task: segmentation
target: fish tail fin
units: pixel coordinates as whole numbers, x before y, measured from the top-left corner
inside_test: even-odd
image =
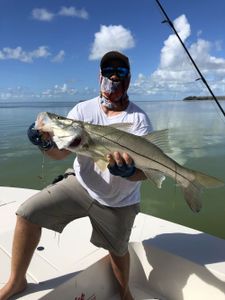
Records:
[[[205,174],[200,172],[196,172],[196,171],[194,172],[196,179],[202,187],[207,188],[213,188],[222,187],[224,184],[224,182],[219,179]]]
[[[191,172],[194,176],[194,180],[189,182],[190,183],[186,186],[182,186],[182,187],[184,194],[185,199],[187,203],[193,212],[199,212],[201,209],[202,205],[200,197],[202,192],[203,188],[213,188],[220,187],[224,185],[224,182],[214,177],[206,175],[206,174],[194,171]]]

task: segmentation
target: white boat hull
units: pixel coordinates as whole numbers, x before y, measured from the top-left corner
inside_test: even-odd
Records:
[[[198,231],[141,213],[137,216],[132,232],[130,242],[131,263],[130,284],[135,300],[148,299],[195,300],[199,299],[210,300],[225,300],[225,241]],[[29,284],[28,288],[25,292],[18,295],[13,299],[34,300],[40,299],[45,300],[96,300],[115,300],[119,298],[106,250],[97,248],[89,242],[91,233],[91,226],[88,218],[83,218],[69,224],[61,235],[44,229],[41,240],[29,268],[27,277]],[[25,189],[0,187],[0,287],[4,285],[9,275],[11,255],[11,246],[16,217],[14,212],[21,202],[38,191]]]

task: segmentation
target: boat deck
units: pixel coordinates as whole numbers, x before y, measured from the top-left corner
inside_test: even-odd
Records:
[[[131,265],[130,284],[132,292],[136,300],[147,299],[197,300],[201,299],[208,300],[214,299],[219,300],[225,299],[225,240],[220,239],[201,232],[154,217],[140,213],[135,220],[130,241]],[[52,231],[44,229],[40,242],[35,253],[27,275],[29,285],[27,290],[11,299],[35,300],[39,299],[44,300],[97,300],[114,300],[119,299],[115,282],[110,267],[107,251],[97,248],[89,242],[91,234],[91,226],[88,218],[83,218],[69,224],[60,235]],[[33,190],[16,188],[0,187],[0,288],[6,281],[10,272],[11,247],[15,222],[15,210],[25,199],[37,192]]]

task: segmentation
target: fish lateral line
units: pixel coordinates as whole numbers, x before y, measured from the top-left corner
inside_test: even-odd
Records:
[[[160,161],[153,159],[149,156],[143,155],[142,153],[142,157],[155,163],[161,166],[162,166],[166,169],[171,171],[176,174],[173,177],[173,178],[176,182],[177,176],[179,176],[186,180],[190,183],[193,184],[193,181],[192,181],[177,171],[177,164],[178,163],[174,162],[174,170],[173,168],[161,163]],[[113,143],[117,144],[118,146],[127,150],[130,152],[134,153],[136,155],[140,156],[140,154],[134,150],[131,149],[124,145],[121,145],[118,141],[114,141],[113,139]],[[87,130],[91,133],[97,136],[102,138],[102,137],[106,139],[107,141],[112,142],[112,140],[106,136],[109,134],[102,135],[99,133],[93,132],[95,131]],[[151,142],[147,140],[143,137],[141,136],[137,136],[144,139],[150,144],[152,144]],[[129,134],[133,135],[131,133],[123,132],[123,134],[121,135]],[[158,146],[154,144],[155,148],[156,146],[158,150],[162,151]],[[157,169],[149,168],[150,169],[157,171]],[[165,154],[169,159],[171,159],[170,157]],[[104,146],[104,148],[108,150],[109,149]],[[180,166],[179,164],[178,166],[182,168],[181,164]],[[119,131],[121,131],[115,128],[113,128]],[[159,172],[163,172],[161,171],[159,171]],[[132,154],[131,157],[132,159]],[[166,175],[168,176],[167,173]],[[89,124],[88,122],[87,124]],[[109,152],[111,152],[110,150]]]

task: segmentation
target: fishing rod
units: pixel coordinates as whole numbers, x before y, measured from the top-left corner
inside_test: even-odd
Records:
[[[218,100],[212,91],[206,80],[199,69],[189,52],[184,43],[180,37],[173,24],[159,1],[160,0],[156,0],[157,3],[162,12],[166,18],[162,23],[168,23],[173,30],[180,42],[184,49],[194,66],[198,73],[200,77],[200,78],[207,88],[211,95],[213,99],[216,103],[218,106],[220,110],[224,116],[225,118],[225,112],[220,104]]]

